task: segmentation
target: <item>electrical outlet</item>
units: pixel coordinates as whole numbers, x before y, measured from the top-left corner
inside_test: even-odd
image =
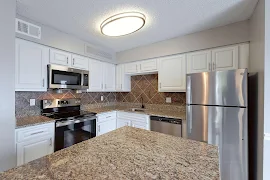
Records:
[[[166,97],[166,103],[172,103],[171,97]]]
[[[35,99],[30,99],[30,106],[35,106]]]
[[[104,101],[104,96],[101,96],[101,101]]]

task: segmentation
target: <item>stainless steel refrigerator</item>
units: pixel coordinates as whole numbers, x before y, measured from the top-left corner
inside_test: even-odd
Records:
[[[187,138],[219,146],[220,167],[221,175],[221,180],[248,180],[248,144],[247,103],[247,77],[248,79],[247,69],[240,69],[236,70],[210,72],[206,72],[187,75],[187,92],[186,96],[187,106]]]

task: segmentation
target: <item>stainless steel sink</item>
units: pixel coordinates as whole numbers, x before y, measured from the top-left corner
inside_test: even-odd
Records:
[[[146,109],[140,108],[131,108],[130,111],[136,112],[134,111],[141,112],[145,112]]]

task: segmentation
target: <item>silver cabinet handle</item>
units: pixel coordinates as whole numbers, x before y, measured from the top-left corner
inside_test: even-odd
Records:
[[[38,132],[32,133],[29,135],[34,135],[43,133],[45,131],[40,131]]]
[[[68,56],[67,58],[67,65],[68,63]]]
[[[44,77],[42,81],[43,87],[45,87],[45,81]]]
[[[141,69],[141,63],[140,65],[140,71]]]
[[[105,118],[110,118],[112,116],[108,116]]]
[[[136,71],[138,71],[138,68],[136,63]]]
[[[209,61],[209,71],[211,71],[211,63]]]
[[[73,57],[73,66],[75,63],[75,59]]]
[[[216,65],[214,61],[213,64],[213,70],[216,70]]]
[[[101,89],[103,89],[103,84],[101,84]]]
[[[121,85],[121,91],[122,89],[122,83]]]
[[[100,132],[100,125],[98,125],[98,132]]]
[[[48,145],[52,146],[52,138],[50,138],[50,144]]]

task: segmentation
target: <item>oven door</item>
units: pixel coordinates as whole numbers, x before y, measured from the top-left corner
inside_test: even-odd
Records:
[[[96,136],[96,119],[93,118],[87,119],[70,120],[64,121],[58,121],[56,122],[55,131],[55,151],[57,151],[68,147],[80,142],[87,140]]]
[[[48,78],[49,86],[47,86],[51,89],[77,89],[79,90],[84,89],[88,89],[88,75],[89,73],[90,72],[77,69],[75,69],[63,66],[53,65],[48,65]]]

